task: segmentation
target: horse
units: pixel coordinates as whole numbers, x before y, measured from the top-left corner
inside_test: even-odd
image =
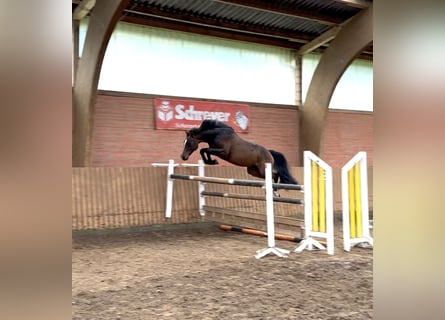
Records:
[[[181,159],[186,161],[192,153],[198,149],[199,143],[204,142],[208,144],[208,147],[200,149],[200,154],[205,164],[212,165],[218,164],[217,159],[212,159],[211,155],[216,156],[228,162],[238,166],[247,167],[247,172],[252,176],[265,179],[265,163],[272,163],[272,175],[275,183],[292,184],[298,184],[297,180],[290,174],[285,156],[280,152],[273,150],[269,150],[260,145],[252,143],[243,139],[237,134],[233,128],[223,122],[214,120],[204,120],[200,126],[186,131],[186,138],[184,142],[184,147],[181,155]]]

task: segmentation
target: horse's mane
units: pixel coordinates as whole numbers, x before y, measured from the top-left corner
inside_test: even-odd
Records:
[[[213,120],[204,120],[201,124],[199,128],[199,130],[200,132],[208,130],[221,128],[222,129],[228,129],[233,132],[234,132],[234,129],[230,126],[224,123],[224,122]]]

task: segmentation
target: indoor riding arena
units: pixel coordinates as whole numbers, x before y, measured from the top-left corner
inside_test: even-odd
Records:
[[[73,157],[72,180],[72,319],[373,319],[373,200],[372,1],[240,1],[115,0],[73,1]],[[261,169],[240,165],[246,159],[242,156],[234,162],[225,155],[241,151],[214,147],[211,142],[200,143],[188,158],[180,159],[189,137],[204,120],[215,120],[233,128],[233,135],[250,143],[244,146],[263,146],[273,162]],[[298,183],[293,184],[271,181],[279,166],[275,151],[284,155],[287,171]],[[265,178],[251,174],[265,169]]]

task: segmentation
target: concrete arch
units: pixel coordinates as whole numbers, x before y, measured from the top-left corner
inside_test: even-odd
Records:
[[[322,152],[322,141],[326,117],[330,100],[337,84],[342,75],[348,66],[359,53],[368,45],[372,42],[373,36],[372,29],[373,9],[372,5],[352,18],[343,26],[322,56],[312,78],[304,105],[301,109],[300,126],[300,159],[302,159],[303,151],[308,150],[320,156]]]
[[[91,159],[91,144],[94,121],[95,103],[100,72],[105,52],[108,42],[115,27],[121,16],[124,9],[128,5],[128,0],[98,0],[92,11],[86,37],[82,56],[78,63],[73,90],[73,130],[72,153],[72,167],[79,167],[89,166]]]

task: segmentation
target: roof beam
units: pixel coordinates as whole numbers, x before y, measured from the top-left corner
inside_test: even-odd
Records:
[[[136,15],[140,15],[151,18],[164,19],[170,22],[178,22],[188,24],[196,25],[208,28],[213,28],[218,29],[229,30],[233,32],[237,32],[255,35],[264,35],[287,40],[299,43],[306,43],[312,40],[312,36],[305,34],[277,30],[273,30],[252,25],[246,25],[246,24],[233,21],[224,21],[212,18],[191,15],[185,12],[167,12],[154,7],[146,6],[136,6],[130,10],[125,10],[126,13],[130,13]]]
[[[305,19],[318,22],[322,24],[329,25],[335,25],[343,22],[343,19],[337,17],[321,14],[313,10],[300,9],[295,6],[281,7],[283,6],[277,6],[274,1],[264,2],[257,1],[253,0],[214,0],[212,1],[233,5],[259,10],[267,12],[272,13]]]
[[[300,48],[298,52],[299,55],[303,55],[313,51],[314,50],[324,45],[330,41],[335,38],[341,27],[337,26],[330,29],[311,41],[307,43]]]
[[[140,16],[124,15],[121,19],[121,21],[140,25],[144,25],[159,28],[174,30],[196,34],[240,41],[256,43],[298,50],[303,42],[293,41],[286,39],[280,39],[265,35],[242,33],[235,30],[228,30],[213,28],[206,26],[197,25],[184,23],[180,21],[170,21],[154,18],[148,19]]]
[[[80,20],[82,19],[92,10],[96,3],[96,0],[84,0],[80,2],[74,11],[72,15],[72,19],[75,20]]]
[[[347,24],[349,21],[353,19],[353,17],[351,17],[337,26],[333,27],[316,38],[302,46],[299,50],[298,53],[299,55],[303,55],[313,51],[317,49],[322,46],[326,45],[327,47],[327,43],[334,39],[343,26]]]
[[[368,1],[364,0],[334,0],[336,1],[350,6],[353,7],[361,9],[365,9],[369,7],[370,3]]]

